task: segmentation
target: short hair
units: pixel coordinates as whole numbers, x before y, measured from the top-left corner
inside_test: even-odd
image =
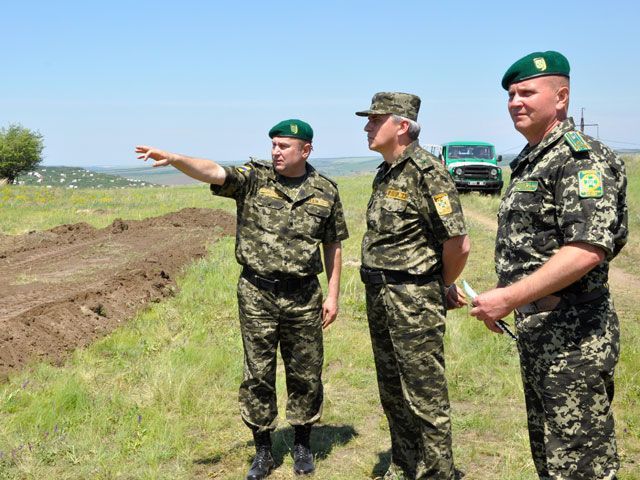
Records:
[[[409,137],[412,141],[418,139],[421,129],[420,125],[415,121],[405,117],[396,114],[392,114],[393,121],[397,124],[403,121],[407,121],[409,123],[409,127],[407,133]]]

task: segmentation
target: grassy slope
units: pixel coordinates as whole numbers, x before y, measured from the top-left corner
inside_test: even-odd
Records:
[[[0,478],[136,479],[243,478],[252,454],[250,435],[238,416],[237,389],[242,373],[242,349],[236,319],[235,282],[239,269],[233,259],[233,238],[212,245],[210,255],[189,268],[180,282],[181,292],[174,298],[149,308],[112,335],[75,354],[62,369],[40,364],[15,376],[0,388]],[[324,479],[360,479],[382,474],[388,460],[388,432],[378,399],[363,301],[363,290],[356,272],[371,177],[341,178],[340,185],[352,238],[345,242],[341,316],[325,335],[325,376],[326,398],[322,426],[314,431],[313,443],[318,455],[318,476]],[[454,445],[457,466],[471,479],[535,479],[528,449],[525,412],[515,347],[507,338],[490,334],[462,309],[448,316],[447,365],[453,409]],[[133,191],[55,191],[44,194],[35,188],[0,189],[0,196],[10,208],[0,208],[0,230],[13,234],[82,220],[103,227],[115,218],[141,218],[188,206],[217,206],[233,210],[232,202],[211,198],[202,186]],[[616,299],[622,314],[624,341],[618,376],[616,408],[620,447],[626,464],[620,478],[626,480],[640,478],[634,471],[640,461],[640,423],[637,315],[632,308],[637,294]],[[492,260],[493,237],[482,225],[469,222],[474,249],[464,276],[480,291],[494,284]],[[291,478],[291,432],[284,419],[284,373],[280,366],[278,383],[282,420],[275,438],[276,457],[283,465],[274,472],[273,479]],[[492,212],[496,202],[488,197],[468,196],[475,209]],[[639,200],[634,181],[629,193],[633,211]]]

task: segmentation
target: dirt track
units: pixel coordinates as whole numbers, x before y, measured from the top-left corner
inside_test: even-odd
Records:
[[[55,363],[63,360],[68,352],[110,332],[142,307],[172,293],[175,278],[183,266],[204,255],[208,243],[224,235],[233,235],[235,231],[235,217],[219,210],[203,209],[185,209],[178,212],[139,221],[117,220],[104,229],[96,229],[84,223],[58,226],[50,230],[18,236],[0,236],[0,381],[12,370],[19,369],[31,361],[44,359]]]

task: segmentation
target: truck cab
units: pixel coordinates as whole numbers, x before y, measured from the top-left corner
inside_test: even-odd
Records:
[[[452,177],[459,191],[482,191],[494,194],[500,194],[503,184],[502,171],[498,164],[501,160],[501,156],[496,157],[495,148],[492,144],[484,142],[468,141],[456,141],[443,144],[441,151],[440,158]]]

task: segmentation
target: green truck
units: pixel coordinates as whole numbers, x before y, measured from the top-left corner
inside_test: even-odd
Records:
[[[482,191],[494,194],[500,194],[503,184],[502,171],[498,164],[503,157],[495,155],[495,148],[491,143],[470,141],[456,141],[443,144],[441,148],[440,157],[453,179],[458,191]]]

